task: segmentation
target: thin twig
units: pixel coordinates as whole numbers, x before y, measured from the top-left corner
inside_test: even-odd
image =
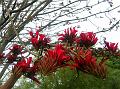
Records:
[[[96,32],[94,33],[97,34],[103,32],[111,31],[113,28],[119,24],[120,20],[119,20],[108,29]]]

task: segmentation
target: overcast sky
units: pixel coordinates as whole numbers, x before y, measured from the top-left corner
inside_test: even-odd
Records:
[[[79,22],[75,24],[73,24],[62,26],[55,28],[52,29],[52,31],[49,31],[49,28],[48,31],[44,32],[47,34],[48,33],[52,35],[58,31],[62,31],[67,28],[69,27],[73,27],[75,26],[80,28],[78,28],[79,32],[86,31],[90,31],[97,32],[98,30],[102,30],[102,28],[108,28],[112,25],[108,24],[110,23],[110,19],[109,21],[110,18],[113,23],[112,24],[116,23],[118,19],[119,21],[120,17],[120,7],[114,10],[109,13],[97,15],[98,17],[102,17],[101,18],[97,18],[94,16],[93,16],[89,18],[88,19],[87,21]],[[114,43],[119,43],[119,49],[120,47],[120,28],[116,31],[114,31],[103,33],[96,34],[98,35],[96,36],[100,38],[99,42],[103,40],[101,37],[106,37],[107,41],[116,42]],[[93,13],[96,13],[102,11],[100,12],[107,10],[108,10],[115,7],[120,5],[120,0],[112,0],[113,3],[113,7],[109,7],[111,6],[107,3],[103,3],[99,5],[97,5],[91,9],[92,14]],[[82,17],[84,17],[88,15],[88,12],[86,11],[82,11],[84,12],[76,15],[81,18]],[[97,3],[98,0],[92,0],[88,0],[90,1],[89,5],[93,5],[93,4]],[[39,22],[35,22],[38,23],[33,26],[33,25],[32,21],[30,24],[27,25],[30,26],[35,27],[35,25],[39,26]],[[56,37],[55,37],[51,40],[56,40]],[[83,4],[79,5],[82,7],[81,5],[85,4],[84,3],[83,1]],[[99,0],[99,1],[103,1],[101,0]],[[116,18],[116,20],[113,19]],[[107,0],[110,1],[111,1],[111,0]],[[100,45],[99,43],[98,45]]]

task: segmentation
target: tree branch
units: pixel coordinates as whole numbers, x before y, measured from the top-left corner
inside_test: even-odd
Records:
[[[108,29],[96,32],[94,33],[97,34],[103,32],[111,31],[113,28],[119,24],[120,20],[119,20]]]

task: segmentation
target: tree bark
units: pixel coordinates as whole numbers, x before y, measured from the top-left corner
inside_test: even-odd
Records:
[[[10,77],[4,84],[0,86],[0,89],[12,89],[12,88],[17,81],[22,75],[22,69],[19,67],[14,67],[12,71],[12,73]]]
[[[21,76],[17,77],[19,76],[16,77],[15,75],[11,75],[10,77],[4,84],[0,86],[0,89],[12,89],[12,88],[16,82]]]
[[[16,82],[21,76],[17,77],[19,76],[16,77],[15,75],[11,75],[10,77],[4,84],[0,86],[0,89],[12,89],[12,88]]]

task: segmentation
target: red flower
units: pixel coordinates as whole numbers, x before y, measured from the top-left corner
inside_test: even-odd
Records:
[[[23,59],[16,64],[15,67],[21,68],[23,75],[31,79],[39,84],[41,83],[33,76],[35,76],[37,71],[36,67],[32,66],[32,68],[30,65],[32,61],[32,57],[30,57],[26,59]]]
[[[49,54],[45,54],[50,57],[50,59],[56,60],[58,64],[58,65],[62,65],[66,62],[69,61],[70,57],[69,59],[69,56],[67,56],[65,51],[62,45],[58,44],[58,46],[57,44],[54,50],[48,50],[47,53]]]
[[[92,56],[92,54],[91,50],[87,49],[89,50],[84,50],[80,48],[78,48],[79,52],[77,54],[77,58],[76,56],[75,61],[79,66],[80,69],[82,65],[82,67],[84,67],[88,65],[89,64],[95,64],[96,62],[96,58]]]
[[[13,44],[11,48],[9,48],[10,50],[10,52],[6,55],[7,59],[8,64],[9,63],[14,63],[12,62],[16,61],[17,56],[21,53],[22,53],[22,48],[24,47],[21,47],[21,46],[17,44]]]
[[[23,72],[27,71],[28,68],[30,68],[30,65],[32,61],[32,57],[30,57],[26,59],[23,59],[16,64],[15,66],[18,67],[22,68],[22,70]]]
[[[41,73],[44,75],[47,75],[55,71],[56,71],[56,69],[61,67],[66,66],[66,64],[70,59],[71,58],[67,55],[66,54],[66,53],[63,47],[61,46],[63,45],[57,45],[54,50],[47,50],[47,51],[43,57],[42,59],[38,59],[35,64],[40,72]]]
[[[16,60],[17,56],[17,55],[12,54],[8,54],[7,57],[8,63],[12,63]]]
[[[32,45],[34,46],[36,50],[39,50],[40,46],[39,47],[39,42],[37,38],[31,38]]]
[[[97,58],[93,57],[92,52],[90,49],[84,50],[82,48],[78,48],[78,51],[74,54],[72,55],[74,55],[73,60],[74,60],[74,64],[71,66],[70,64],[70,67],[75,68],[78,70],[79,70],[85,73],[92,74],[96,76],[98,76],[102,78],[105,78],[106,76],[106,67],[105,69],[104,64],[100,65],[99,66],[99,62],[97,65],[96,59]]]
[[[80,37],[75,41],[81,46],[85,45],[83,46],[88,47],[95,45],[98,39],[97,39],[96,35],[92,32],[88,32],[86,33],[82,33],[81,32]]]
[[[39,34],[40,37],[39,38],[41,45],[45,47],[46,46],[48,46],[46,45],[50,42],[50,38],[48,38],[43,34]]]
[[[39,34],[39,31],[36,31],[35,36],[31,30],[29,33],[31,37],[31,41],[33,46],[34,46],[36,50],[39,50],[41,46],[46,47],[50,41],[50,38],[48,38],[43,34]]]
[[[22,48],[21,46],[17,44],[13,44],[12,48],[10,48],[11,52],[15,55],[18,55],[20,52],[21,54]]]
[[[66,29],[65,28],[64,34],[60,34],[57,36],[62,36],[57,40],[62,40],[63,42],[67,42],[71,44],[75,41],[76,37],[76,34],[77,30],[75,30],[75,26],[72,30],[72,28],[68,29],[70,28]]]
[[[115,43],[104,41],[106,49],[114,53],[115,52],[117,51],[118,47],[118,43]]]

